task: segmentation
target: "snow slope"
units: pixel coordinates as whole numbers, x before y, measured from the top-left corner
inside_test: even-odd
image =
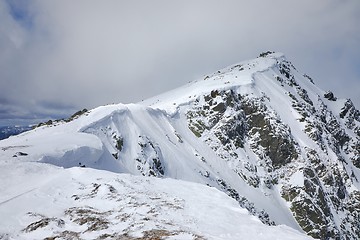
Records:
[[[92,205],[108,199],[100,186],[112,186],[125,192],[130,190],[110,181],[110,176],[135,185],[139,181],[161,195],[184,199],[185,203],[204,212],[193,215],[188,211],[181,213],[184,219],[195,219],[175,223],[185,228],[178,229],[160,224],[163,214],[149,222],[166,229],[167,233],[185,234],[185,239],[199,235],[207,239],[237,239],[241,236],[253,236],[257,238],[282,231],[285,235],[278,233],[279,239],[303,236],[295,231],[304,232],[316,238],[359,238],[360,198],[359,186],[360,172],[360,120],[359,113],[349,100],[338,99],[317,88],[310,77],[300,74],[282,53],[266,53],[261,57],[229,66],[179,88],[136,104],[120,104],[104,106],[80,114],[68,121],[59,121],[44,125],[28,132],[0,141],[0,162],[2,166],[1,208],[9,216],[17,216],[10,225],[1,224],[4,233],[25,238],[38,234],[49,236],[56,230],[60,234],[69,231],[76,232],[78,237],[88,238],[86,227],[73,226],[72,220],[79,211],[71,210],[75,202],[71,195],[88,196],[81,190],[87,189],[89,197],[78,198],[83,209],[90,200]],[[23,221],[25,210],[4,207],[31,196],[33,202],[39,201],[66,202],[61,208],[50,206],[46,209],[55,208],[54,215],[43,214],[49,223],[35,231],[19,231],[29,225],[30,219]],[[196,204],[208,195],[222,196],[213,203],[220,207],[215,209],[212,228],[196,216],[212,210],[210,202],[203,202],[204,208]],[[91,214],[106,216],[106,234],[115,234],[110,226],[115,216],[112,210],[95,207],[97,212],[91,208],[85,210]],[[127,225],[122,229],[128,229],[132,235],[150,234],[151,227],[143,223],[139,231]],[[66,215],[72,230],[56,226],[55,221]],[[140,203],[150,201],[139,188],[135,187]],[[245,232],[236,225],[243,225],[248,221],[256,225],[253,231],[244,226]],[[177,188],[183,189],[185,185],[192,190],[181,196]],[[130,217],[133,222],[137,221],[138,210],[133,210],[136,214]],[[24,207],[40,211],[37,204]],[[187,183],[170,179],[184,180],[202,185]],[[51,185],[56,185],[60,192],[50,189]],[[255,216],[269,227],[253,220]],[[90,194],[92,190],[100,193],[105,195]],[[160,201],[154,201],[155,205],[162,206]],[[77,181],[85,189],[77,189],[78,185]],[[239,207],[247,209],[251,216]],[[229,198],[217,190],[227,193]],[[21,187],[20,182],[28,183]],[[164,179],[147,178],[150,176]],[[21,178],[14,173],[21,173]],[[50,196],[45,197],[47,190]],[[235,224],[220,224],[226,222]],[[130,176],[123,173],[139,176]]]
[[[137,239],[142,237],[149,239],[156,236],[171,239],[248,239],[252,238],[261,239],[306,239],[307,237],[286,226],[266,226],[239,206],[237,202],[218,190],[203,185],[170,179],[161,179],[146,177],[136,177],[132,175],[111,173],[107,171],[76,167],[67,169],[60,168],[45,164],[16,162],[12,164],[2,164],[0,171],[1,188],[0,211],[1,220],[0,229],[0,238],[5,239],[43,239],[49,237],[65,239],[116,239]]]

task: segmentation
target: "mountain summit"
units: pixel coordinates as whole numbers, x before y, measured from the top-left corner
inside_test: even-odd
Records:
[[[282,53],[265,52],[255,59],[239,63],[214,72],[179,88],[136,104],[121,104],[104,106],[88,111],[84,111],[68,120],[52,122],[25,133],[0,141],[1,178],[8,177],[13,181],[3,180],[7,185],[1,187],[0,212],[14,199],[22,196],[36,187],[35,181],[18,191],[12,191],[23,176],[32,176],[34,169],[39,172],[38,181],[47,181],[48,176],[43,171],[64,171],[82,186],[95,196],[101,186],[114,186],[106,182],[85,179],[99,175],[88,168],[99,169],[103,173],[110,171],[123,181],[148,182],[157,190],[161,183],[148,177],[165,178],[163,184],[177,185],[168,178],[192,182],[218,189],[266,225],[286,225],[287,237],[296,239],[295,229],[312,237],[324,239],[359,239],[360,232],[360,114],[351,101],[337,98],[332,92],[319,89],[311,77],[300,73]],[[21,226],[25,221],[11,222],[23,227],[22,236],[43,230],[42,234],[61,229],[61,224],[50,228],[52,220],[60,217],[48,218],[47,223],[40,226],[33,231],[28,231],[30,226]],[[96,212],[93,207],[85,209],[67,208],[69,221],[85,211],[94,217]],[[197,233],[192,225],[190,233],[181,229],[176,231],[192,235],[194,240],[198,236],[210,239],[224,235],[212,235],[208,232]],[[86,237],[85,231],[74,227],[70,230],[79,237]],[[13,166],[22,166],[21,176],[12,176],[9,171],[15,171]],[[246,224],[240,218],[238,222],[229,216],[239,230]],[[233,234],[222,239],[235,239],[251,236]],[[47,193],[44,189],[40,193],[53,195],[56,202],[56,188]],[[39,209],[29,203],[27,212],[33,212]],[[58,188],[62,195],[66,193],[66,184]],[[89,199],[83,192],[80,198],[76,193],[74,199]],[[69,186],[69,191],[74,191],[74,185],[61,178]],[[188,186],[206,193],[206,188]],[[43,196],[39,195],[31,198],[41,202]],[[142,232],[142,236],[146,236],[155,227]],[[101,231],[105,232],[111,228],[103,227]],[[107,225],[112,221],[104,217]],[[122,173],[140,176],[131,177]],[[167,229],[167,237],[172,235]],[[179,189],[186,183],[181,182]],[[21,213],[14,210],[20,217]],[[101,203],[95,206],[101,208]]]

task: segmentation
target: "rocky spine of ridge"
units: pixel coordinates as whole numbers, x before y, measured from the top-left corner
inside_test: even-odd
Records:
[[[291,129],[267,103],[272,101],[265,93],[260,97],[239,94],[232,90],[213,90],[208,94],[198,98],[187,112],[188,124],[190,130],[203,141],[209,144],[218,155],[232,166],[234,171],[245,181],[255,188],[279,189],[283,199],[289,203],[292,214],[302,229],[312,237],[323,239],[357,239],[360,235],[360,193],[358,189],[354,189],[354,183],[358,186],[358,178],[355,172],[359,173],[360,154],[359,113],[350,100],[346,100],[343,106],[339,112],[333,112],[328,108],[326,100],[331,101],[336,101],[335,97],[328,92],[318,98],[316,102],[312,101],[303,87],[298,82],[293,73],[298,71],[288,60],[278,60],[274,71],[279,74],[271,81],[276,81],[284,88],[293,90],[286,93],[290,100],[293,108],[301,117],[297,119],[298,123],[303,125],[303,132],[316,144],[315,148],[298,143],[292,134]],[[257,162],[253,162],[238,156],[238,151],[247,151],[248,148],[257,156]],[[288,180],[300,172],[304,181],[300,186],[291,184]],[[309,80],[313,83],[312,79],[306,75],[301,81]]]

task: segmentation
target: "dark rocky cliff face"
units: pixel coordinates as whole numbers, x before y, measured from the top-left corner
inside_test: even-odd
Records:
[[[331,111],[327,104],[339,101],[331,92],[327,92],[324,97],[310,98],[307,91],[298,81],[292,73],[296,70],[289,61],[278,61],[277,70],[279,74],[272,80],[282,86],[292,105],[292,109],[302,117],[296,119],[311,144],[299,142],[297,137],[293,135],[286,119],[282,119],[270,105],[271,100],[265,93],[260,97],[239,94],[235,90],[213,90],[209,94],[201,96],[193,103],[186,113],[189,129],[203,141],[208,143],[218,155],[232,166],[234,171],[251,186],[258,188],[280,189],[280,193],[283,199],[289,203],[292,214],[301,228],[312,237],[323,239],[358,239],[360,235],[360,192],[353,185],[359,186],[357,174],[360,173],[360,120],[359,113],[350,100],[346,100],[338,113]],[[257,158],[255,163],[239,156],[239,152],[250,149]],[[301,183],[294,184],[290,179],[299,171],[301,177]],[[302,81],[310,79],[307,75]]]

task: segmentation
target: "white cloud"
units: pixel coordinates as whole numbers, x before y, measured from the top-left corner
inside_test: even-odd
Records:
[[[0,48],[5,54],[0,55],[0,81],[3,97],[17,102],[25,108],[36,108],[37,103],[43,101],[57,102],[78,107],[91,107],[114,102],[135,102],[181,85],[199,76],[236,62],[255,57],[262,51],[269,49],[286,53],[299,69],[313,75],[319,86],[325,89],[329,86],[342,97],[351,97],[360,107],[360,99],[354,87],[359,87],[359,70],[350,63],[359,61],[360,41],[359,18],[360,2],[355,0],[339,1],[318,0],[292,1],[281,0],[267,1],[94,1],[31,1],[26,10],[31,12],[31,28],[12,19],[5,1],[0,0]],[[344,81],[348,83],[349,89],[344,89]]]

